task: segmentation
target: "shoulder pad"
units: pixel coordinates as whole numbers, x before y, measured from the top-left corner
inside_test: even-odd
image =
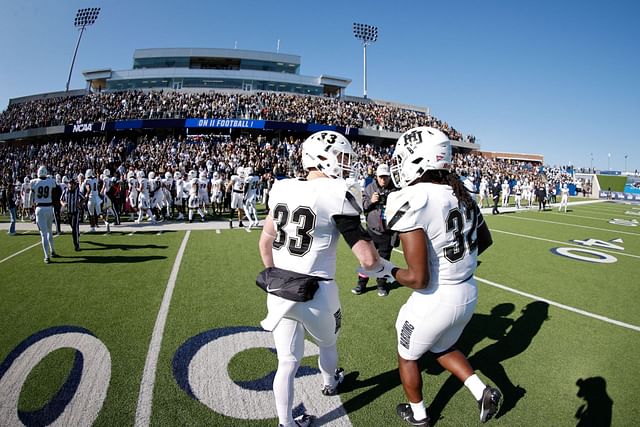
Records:
[[[389,194],[387,199],[386,214],[389,228],[395,231],[409,231],[423,226],[416,223],[417,211],[427,204],[428,197],[426,189],[420,185],[414,185],[402,189]]]

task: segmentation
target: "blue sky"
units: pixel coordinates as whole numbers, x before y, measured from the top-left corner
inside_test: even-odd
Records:
[[[84,33],[71,82],[72,89],[84,87],[83,70],[99,68],[129,69],[135,48],[164,47],[218,47],[274,51],[280,38],[280,52],[301,55],[301,75],[334,75],[353,79],[347,94],[362,95],[362,47],[352,34],[353,21],[379,26],[379,41],[368,49],[368,97],[429,107],[434,115],[466,133],[475,135],[483,150],[544,154],[546,164],[574,164],[594,168],[624,170],[626,160],[628,170],[640,169],[640,1],[569,0],[333,1],[215,1],[56,0],[4,1],[0,21],[0,108],[5,109],[9,98],[64,89],[77,36],[73,23],[77,8],[102,7],[97,23]]]

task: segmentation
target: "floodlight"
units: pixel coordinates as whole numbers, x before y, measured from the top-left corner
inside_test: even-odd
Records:
[[[74,21],[74,26],[80,29],[80,33],[77,42],[74,52],[72,61],[66,86],[66,91],[68,91],[73,68],[75,61],[76,56],[82,35],[86,27],[94,24],[98,17],[101,8],[96,7],[94,8],[88,8],[78,9]]]
[[[353,22],[353,32],[355,37],[363,43],[364,71],[364,86],[363,84],[364,92],[364,98],[367,98],[367,78],[366,55],[366,49],[367,45],[371,44],[376,42],[378,38],[378,27],[366,24],[364,24]]]

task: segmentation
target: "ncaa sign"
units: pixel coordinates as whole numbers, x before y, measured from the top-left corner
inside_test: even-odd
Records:
[[[71,133],[94,132],[105,131],[107,123],[103,122],[101,123],[84,123],[76,124],[71,126]]]

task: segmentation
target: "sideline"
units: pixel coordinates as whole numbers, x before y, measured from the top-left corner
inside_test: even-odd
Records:
[[[151,415],[153,395],[153,391],[155,382],[157,365],[163,334],[167,318],[170,303],[181,263],[190,234],[191,230],[187,230],[175,259],[154,327],[147,355],[139,393],[135,419],[135,426],[149,426]]]
[[[633,325],[593,313],[566,305],[541,297],[505,286],[479,277],[474,275],[474,278],[478,281],[505,291],[509,292],[535,300],[545,302],[555,307],[579,314],[584,316],[589,317],[609,323],[639,332],[640,332],[640,326]],[[393,251],[403,253],[400,249],[394,248]]]

